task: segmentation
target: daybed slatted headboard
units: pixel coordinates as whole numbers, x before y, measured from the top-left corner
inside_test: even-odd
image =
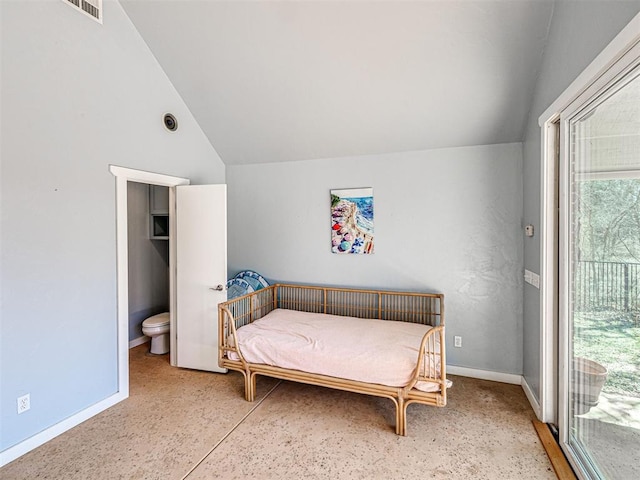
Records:
[[[283,308],[302,311],[366,318],[401,321],[435,326],[444,325],[442,294],[394,292],[324,287],[315,287],[278,284],[273,286],[276,290],[276,304],[278,308]]]
[[[443,295],[439,294],[379,291],[281,284],[276,284],[224,303],[234,317],[236,329],[261,318],[276,308],[282,308],[300,311],[366,318],[400,321],[436,326],[444,325],[444,312]]]

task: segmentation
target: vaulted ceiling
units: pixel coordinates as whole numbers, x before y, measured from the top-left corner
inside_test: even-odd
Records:
[[[554,4],[551,0],[315,1],[120,0],[122,5],[226,165],[327,158],[522,141]]]

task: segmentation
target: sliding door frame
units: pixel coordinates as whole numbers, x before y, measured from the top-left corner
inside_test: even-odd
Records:
[[[557,231],[555,216],[556,151],[561,147],[557,144],[556,130],[561,113],[578,99],[586,95],[590,98],[605,85],[612,81],[629,63],[640,44],[640,12],[631,21],[592,62],[547,109],[539,118],[539,125],[542,129],[541,162],[541,225],[542,229],[540,267],[541,282],[540,297],[540,388],[539,396],[540,408],[540,420],[547,423],[555,423],[558,419],[555,374],[562,375],[562,365],[556,365],[554,352],[558,341],[557,334],[554,333],[554,322],[557,312],[554,303],[554,297],[558,291],[557,268],[555,259]]]
[[[568,444],[567,420],[568,388],[557,389],[556,376],[560,384],[568,385],[568,326],[566,321],[568,310],[568,301],[567,297],[569,281],[564,272],[568,272],[568,245],[564,234],[559,236],[559,247],[555,247],[558,227],[555,222],[555,193],[557,149],[560,148],[560,178],[568,179],[570,170],[569,153],[568,122],[608,89],[640,64],[640,14],[638,14],[587,68],[539,118],[539,124],[542,128],[541,203],[541,223],[544,233],[541,246],[541,292],[540,365],[541,371],[540,386],[540,416],[542,421],[550,423],[558,422],[560,427],[560,442],[564,449]],[[559,226],[561,233],[569,228],[568,209],[568,180],[560,182],[559,212],[560,216]],[[588,478],[588,474],[569,454],[568,458],[580,478]],[[557,334],[554,330],[557,311],[554,300],[557,294],[559,311]],[[556,248],[562,263],[558,271],[556,264]],[[560,128],[559,145],[556,128]],[[559,359],[554,353],[557,345]]]

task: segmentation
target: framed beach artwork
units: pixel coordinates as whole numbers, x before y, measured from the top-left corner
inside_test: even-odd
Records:
[[[340,254],[372,254],[374,250],[374,221],[373,198],[373,188],[360,188],[358,189],[347,189],[331,190],[331,238],[332,252]]]

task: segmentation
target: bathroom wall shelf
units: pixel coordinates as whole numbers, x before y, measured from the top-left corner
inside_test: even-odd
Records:
[[[151,220],[150,231],[151,233],[150,238],[154,240],[169,240],[169,215],[161,215],[153,214],[150,216]]]
[[[168,213],[169,207],[169,187],[150,185],[149,194],[150,233],[151,240],[169,240],[169,217]]]

